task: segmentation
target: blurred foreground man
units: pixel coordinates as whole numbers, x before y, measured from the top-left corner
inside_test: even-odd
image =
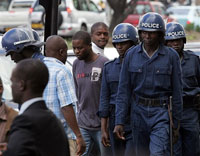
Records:
[[[181,122],[180,127],[180,136],[178,141],[179,142],[175,144],[174,149],[174,155],[181,156],[198,156],[200,155],[199,150],[200,152],[199,145],[199,122],[200,100],[200,61],[199,56],[198,56],[194,53],[191,51],[185,51],[184,49],[184,45],[186,42],[186,38],[184,29],[182,25],[178,23],[173,22],[166,24],[166,36],[165,34],[166,45],[171,47],[174,48],[179,55],[181,61],[182,71],[183,91],[182,95],[183,99],[183,113]]]
[[[3,156],[19,156],[23,155],[30,156],[70,156],[67,137],[64,130],[62,125],[56,117],[46,106],[45,102],[42,97],[45,88],[48,82],[49,76],[48,69],[41,61],[33,59],[24,59],[26,60],[20,61],[14,69],[11,76],[13,101],[20,105],[20,110],[18,115],[13,122],[10,133],[7,149],[3,154]]]
[[[167,148],[169,145],[169,123],[170,121],[168,111],[169,97],[172,96],[174,130],[177,130],[179,122],[181,118],[182,108],[182,96],[181,71],[179,58],[177,53],[173,49],[163,45],[164,44],[165,28],[165,24],[162,18],[158,13],[150,12],[142,16],[139,23],[138,31],[141,43],[128,51],[125,57],[121,71],[117,98],[116,103],[116,119],[115,123],[116,125],[114,131],[119,138],[123,138],[125,121],[128,111],[131,111],[131,123],[134,146],[135,151],[137,156],[163,156],[167,154]]]

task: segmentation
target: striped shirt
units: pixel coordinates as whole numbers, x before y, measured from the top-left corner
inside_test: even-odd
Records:
[[[56,116],[60,119],[68,136],[68,138],[72,139],[76,139],[74,134],[68,126],[64,117],[61,111],[61,107],[67,106],[71,104],[76,105],[77,100],[75,92],[74,83],[71,72],[62,62],[57,59],[49,57],[45,57],[43,61],[45,61],[44,62],[48,68],[50,76],[49,81],[45,89],[43,96],[48,108],[53,111]]]

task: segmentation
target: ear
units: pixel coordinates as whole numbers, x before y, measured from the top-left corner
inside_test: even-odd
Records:
[[[20,91],[24,91],[26,88],[26,84],[24,80],[20,80],[18,86]]]
[[[59,49],[59,55],[62,56],[63,56],[63,49]]]

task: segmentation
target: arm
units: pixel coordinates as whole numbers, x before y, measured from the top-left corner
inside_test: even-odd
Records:
[[[129,100],[133,93],[132,92],[131,76],[128,70],[129,70],[129,60],[131,59],[131,55],[132,51],[128,52],[123,62],[122,68],[120,74],[120,78],[119,83],[117,96],[116,103],[116,108],[115,115],[116,117],[114,133],[118,136],[117,137],[124,140],[125,139],[123,136],[124,133],[123,126],[125,123],[125,118],[127,114],[130,103]]]
[[[66,121],[69,126],[75,134],[77,138],[76,140],[78,147],[77,151],[77,155],[82,155],[84,153],[85,149],[86,146],[81,134],[81,133],[78,126],[76,118],[72,104],[61,108],[61,110]]]
[[[101,118],[101,129],[102,135],[101,133],[102,137],[102,144],[107,147],[107,146],[111,146],[110,143],[108,130],[107,126],[108,128],[108,118]]]
[[[106,66],[105,64],[104,66],[102,78],[101,88],[100,97],[100,101],[98,114],[101,119],[101,132],[102,142],[104,146],[110,146],[109,136],[108,129],[108,119],[109,113],[110,91],[109,86],[108,88],[107,76],[106,71],[107,73]]]
[[[79,129],[76,118],[75,113],[73,107],[73,103],[77,103],[77,99],[75,93],[74,84],[72,76],[70,71],[69,71],[63,75],[63,72],[62,72],[58,75],[57,88],[58,96],[60,103],[61,111],[65,119],[69,126],[75,134],[77,138],[76,142],[77,142],[78,147],[77,151],[77,155],[80,155],[84,153],[85,149],[86,146]]]
[[[181,69],[180,60],[178,56],[175,51],[174,55],[171,56],[172,62],[172,108],[173,120],[174,128],[178,128],[178,123],[181,119],[182,113],[182,84]]]
[[[37,151],[35,150],[36,148],[34,145],[36,144],[34,138],[34,137],[31,131],[32,128],[31,121],[26,118],[25,117],[20,115],[21,116],[17,116],[12,125],[10,133],[9,142],[7,146],[7,150],[2,154],[5,156],[12,156],[27,155],[31,156],[36,155]]]

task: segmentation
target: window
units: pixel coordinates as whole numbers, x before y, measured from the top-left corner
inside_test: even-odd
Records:
[[[14,10],[21,10],[22,8],[22,10],[31,8],[33,3],[33,1],[23,1],[19,2],[21,1],[15,1],[17,2],[13,2],[12,7],[11,9]]]
[[[10,3],[8,0],[1,0],[0,3],[0,11],[7,11]]]
[[[152,11],[149,5],[138,5],[137,4],[136,9],[137,14],[142,15],[148,12],[151,12]]]
[[[81,10],[85,11],[89,11],[88,5],[87,4],[85,0],[80,0],[79,3],[80,1],[80,6]]]
[[[91,1],[89,1],[89,7],[90,11],[96,12],[100,12],[99,11],[96,5]]]

